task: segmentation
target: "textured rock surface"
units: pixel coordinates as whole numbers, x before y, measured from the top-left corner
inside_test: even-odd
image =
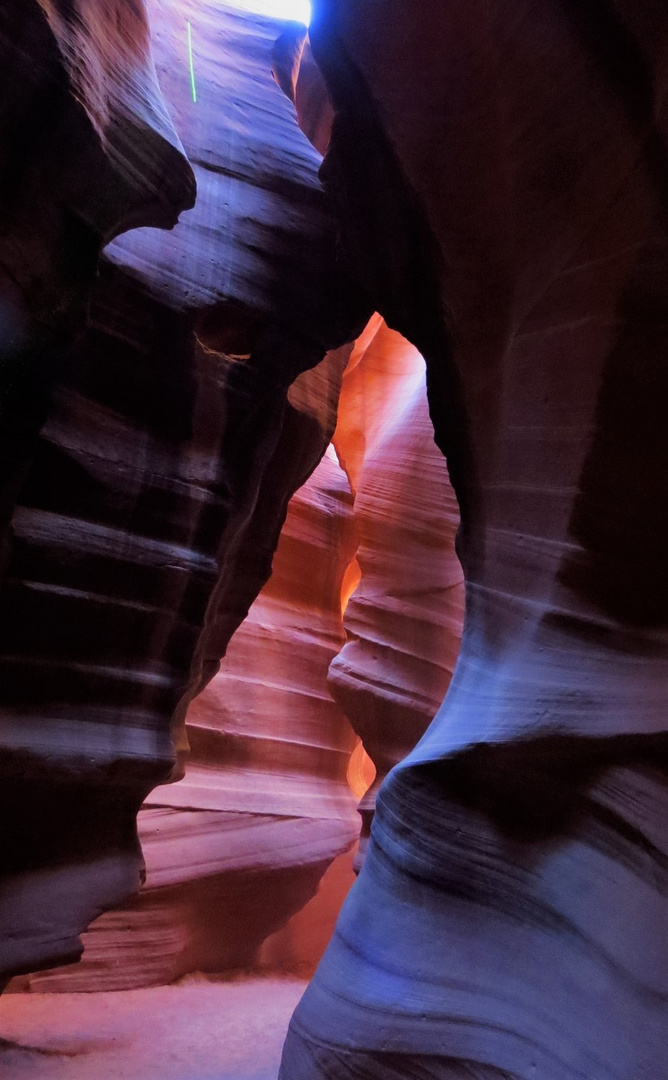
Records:
[[[101,246],[123,231],[141,225],[173,227],[180,211],[193,205],[195,193],[193,176],[170,120],[155,77],[144,3],[128,0],[69,2],[62,0],[6,0],[0,14],[0,60],[2,84],[0,182],[0,357],[3,366],[0,387],[0,575],[8,557],[7,524],[44,416],[59,362],[53,345],[67,340],[82,327]]]
[[[84,936],[84,955],[79,965],[31,976],[30,988],[63,991],[99,991],[168,983],[193,970],[218,971],[282,962],[279,942],[259,956],[260,945],[310,899],[331,859],[354,844],[360,824],[345,776],[355,734],[327,692],[327,668],[344,641],[341,613],[341,581],[355,549],[351,494],[345,477],[331,449],[291,502],[274,559],[272,574],[231,643],[219,672],[192,704],[185,723],[191,751],[183,781],[154,790],[139,815],[139,834],[147,870],[146,885],[137,899],[101,917]],[[318,918],[332,926],[335,915],[321,910]],[[309,957],[291,946],[302,965]]]
[[[354,337],[355,321],[335,264],[334,233],[317,179],[318,157],[296,125],[293,107],[270,78],[271,50],[282,24],[210,4],[155,4],[150,9],[153,49],[161,86],[198,182],[198,204],[171,233],[137,230],[107,248],[85,335],[57,357],[62,366],[42,433],[15,500],[13,545],[0,595],[2,739],[3,887],[0,920],[14,932],[3,944],[2,970],[33,970],[78,955],[78,934],[94,915],[136,890],[142,870],[134,817],[144,797],[171,770],[188,704],[215,672],[227,642],[269,574],[272,555],[289,498],[316,465],[331,437],[338,384],[347,353],[334,353],[319,364],[327,349]],[[191,21],[198,102],[191,97],[185,39],[187,19]],[[155,809],[147,820],[148,833],[161,816],[172,821],[169,810]],[[318,370],[304,376],[288,401],[288,389],[296,376],[317,364]]]
[[[69,333],[80,323],[101,245],[127,229],[143,225],[172,228],[180,211],[193,205],[195,192],[192,173],[170,119],[154,73],[145,4],[138,0],[7,0],[0,16],[0,51],[3,89],[1,178],[3,195],[0,252],[3,288],[2,355],[6,361],[31,344],[35,347],[50,335]]]
[[[3,89],[2,123],[0,273],[0,576],[15,576],[23,558],[22,527],[30,513],[25,506],[13,515],[37,452],[37,435],[50,407],[54,384],[63,368],[65,346],[82,327],[102,245],[123,230],[139,225],[171,226],[194,199],[194,178],[168,115],[155,77],[143,3],[22,3],[5,3],[0,14],[0,53]],[[48,647],[44,664],[31,665],[25,651],[25,635],[34,634],[30,651],[39,656],[43,637],[68,636],[56,609],[46,622],[36,622],[35,600],[48,591],[39,573],[26,584],[22,611],[8,598],[17,582],[4,582],[0,600],[2,615],[2,784],[3,827],[0,850],[3,879],[0,919],[4,932],[0,970],[41,963],[45,957],[71,951],[71,927],[82,923],[102,900],[115,900],[137,876],[137,859],[131,839],[126,795],[108,790],[88,802],[85,787],[66,791],[56,785],[58,765],[53,735],[60,707],[56,689],[51,716],[30,708],[50,680]],[[76,882],[62,867],[76,821],[76,845],[85,851],[101,838],[90,880]],[[79,759],[88,761],[91,748],[84,736],[76,747]],[[24,697],[8,670],[12,667],[29,690]],[[36,552],[43,546],[46,515],[35,537]],[[65,529],[55,530],[55,547],[62,550]],[[62,723],[63,741],[67,742],[67,721]],[[91,545],[105,542],[99,531]]]
[[[364,854],[378,788],[390,769],[414,747],[436,713],[449,684],[459,650],[464,604],[463,574],[453,547],[460,514],[449,482],[445,460],[436,446],[427,406],[424,362],[414,347],[376,318],[356,345],[344,378],[335,444],[355,491],[355,519],[359,533],[357,564],[361,579],[346,608],[344,622],[349,640],[330,667],[330,689],[362,739],[377,773],[360,806],[364,826],[358,865]]]
[[[379,311],[421,350],[427,361],[431,412],[462,509],[459,549],[467,580],[466,625],[460,658],[445,704],[416,750],[391,774],[379,795],[370,851],[342,912],[335,937],[291,1024],[280,1075],[286,1080],[468,1077],[522,1080],[616,1080],[664,1075],[668,988],[666,846],[666,704],[668,677],[668,533],[665,321],[668,298],[664,89],[668,70],[666,11],[656,4],[415,3],[318,0],[311,41],[338,111],[325,170],[349,249]]]
[[[346,778],[354,738],[343,713],[350,719],[375,767],[376,779],[360,805],[366,838],[379,783],[418,741],[440,704],[452,674],[461,635],[464,581],[453,549],[458,513],[444,458],[435,446],[427,409],[423,360],[414,348],[375,316],[353,349],[344,377],[334,444],[346,470],[344,474],[331,447],[303,488],[292,498],[273,563],[273,573],[232,640],[220,671],[191,705],[186,720],[190,752],[183,781],[154,790],[139,817],[139,833],[147,865],[147,883],[139,898],[99,919],[85,937],[82,964],[31,976],[29,987],[59,991],[117,989],[169,982],[193,969],[215,971],[260,965],[305,969],[318,959],[349,879],[342,866],[339,884],[326,885],[312,929],[297,923],[260,951],[260,944],[309,899],[329,861],[353,842],[359,828]],[[318,373],[307,373],[290,391],[291,402],[306,406],[305,392]],[[342,602],[349,642],[343,646]],[[362,575],[359,584],[349,572],[356,566]]]

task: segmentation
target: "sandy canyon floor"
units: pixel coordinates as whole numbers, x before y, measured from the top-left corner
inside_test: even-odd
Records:
[[[9,994],[0,999],[0,1080],[276,1080],[282,1048],[289,1020],[306,984],[296,978],[249,978],[221,981],[195,975],[173,986],[113,993],[85,994]]]

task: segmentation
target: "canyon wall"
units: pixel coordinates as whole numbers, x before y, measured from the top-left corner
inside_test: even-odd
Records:
[[[97,0],[84,4],[62,0],[7,0],[0,15],[0,54],[3,92],[0,113],[0,171],[2,227],[0,231],[0,356],[2,363],[0,398],[0,575],[4,570],[10,547],[9,521],[62,360],[57,349],[82,329],[102,246],[123,231],[142,225],[172,228],[180,211],[194,205],[195,179],[172,123],[155,76],[145,4],[116,0],[110,4]]]
[[[41,969],[79,956],[81,930],[98,914],[137,890],[143,871],[136,830],[136,812],[152,787],[181,774],[187,705],[215,674],[227,643],[266,580],[289,498],[317,465],[330,440],[346,351],[327,352],[354,338],[368,316],[337,260],[335,230],[317,178],[319,158],[297,126],[293,107],[270,77],[271,53],[282,24],[206,3],[174,6],[156,1],[149,6],[154,66],[147,52],[134,66],[127,57],[145,41],[132,20],[136,4],[52,7],[14,6],[2,22],[37,50],[31,76],[47,47],[61,96],[43,116],[57,180],[62,171],[95,206],[114,191],[125,213],[99,227],[97,244],[130,225],[173,225],[178,209],[192,202],[191,161],[199,193],[196,207],[170,232],[138,229],[107,245],[82,333],[74,335],[82,315],[45,343],[38,357],[51,382],[37,411],[31,385],[8,382],[12,413],[32,440],[18,465],[11,457],[11,537],[0,595],[3,811],[1,921],[13,931],[4,938],[0,968],[7,974]],[[61,107],[74,110],[99,159],[77,147],[59,157],[48,123],[59,121]],[[157,107],[158,82],[181,141],[145,131]],[[127,186],[111,183],[100,146],[123,176],[122,163],[142,194],[136,209]],[[170,809],[163,797],[145,816],[147,851]],[[72,205],[53,182],[54,217],[71,225]],[[342,823],[323,844],[322,861],[344,846]],[[40,148],[27,144],[27,161],[41,185]],[[45,268],[30,262],[39,286],[49,284],[51,251]],[[195,94],[184,46],[191,22]],[[131,105],[139,114],[138,134],[122,127]],[[124,34],[121,46],[108,34],[107,16]],[[144,181],[155,147],[169,146]],[[59,279],[52,295],[70,295]],[[64,119],[73,138],[78,129],[69,116]],[[157,210],[144,189],[156,188]],[[33,36],[38,14],[43,42]],[[87,288],[96,273],[89,259]]]
[[[54,643],[64,632],[58,608],[68,588],[51,591],[56,604],[47,627],[39,622],[39,604],[50,591],[38,572],[21,581],[27,507],[18,508],[38,453],[38,433],[50,410],[55,386],[66,363],[67,348],[84,325],[101,247],[122,231],[142,224],[170,228],[195,199],[195,180],[158,88],[150,48],[144,4],[29,3],[4,3],[0,19],[0,53],[3,90],[2,123],[0,266],[0,618],[2,640],[2,834],[0,852],[3,880],[0,921],[3,928],[0,975],[76,950],[71,927],[82,924],[99,903],[118,899],[138,877],[126,789],[101,788],[89,803],[84,794],[86,767],[80,770],[83,787],[66,788],[68,767],[56,748],[68,743],[68,719],[59,717],[59,692],[43,711],[35,700],[58,675],[49,666],[50,649],[41,660],[41,640],[46,632]],[[75,875],[61,869],[76,850],[95,851],[98,836],[101,846],[77,885]],[[72,743],[72,758],[91,762],[85,725]],[[25,604],[18,612],[11,595],[22,587]],[[44,527],[35,534],[35,553],[44,545]],[[61,548],[65,530],[54,531],[54,548]]]
[[[79,964],[32,975],[24,986],[45,991],[104,991],[170,983],[187,972],[245,970],[262,965],[261,945],[312,897],[327,866],[356,841],[360,823],[346,775],[355,734],[327,692],[327,668],[342,644],[341,581],[355,549],[352,499],[346,478],[330,448],[308,481],[291,500],[269,579],[230,644],[218,673],[189,707],[185,726],[191,750],[182,781],[154,789],[140,811],[137,825],[148,876],[139,897],[100,917],[83,937],[84,954]],[[278,941],[268,950],[278,959]]]
[[[365,852],[378,789],[387,774],[418,742],[441,704],[451,678],[460,644],[464,604],[463,574],[455,553],[455,536],[460,517],[443,456],[436,446],[427,405],[424,361],[415,348],[376,316],[356,345],[344,376],[334,442],[355,494],[354,512],[359,542],[355,558],[359,578],[343,618],[349,640],[330,666],[329,683],[333,696],[349,718],[375,768],[375,778],[361,802],[362,836],[356,861],[359,869]]]
[[[444,459],[435,445],[427,411],[423,360],[414,348],[375,316],[352,350],[343,378],[334,441],[307,482],[292,498],[273,561],[272,574],[229,644],[219,671],[190,706],[185,720],[190,752],[181,782],[156,788],[147,798],[137,820],[148,876],[139,897],[100,917],[83,937],[85,951],[80,965],[37,973],[12,987],[52,991],[123,989],[167,983],[188,972],[274,969],[311,972],[321,955],[352,877],[349,860],[338,860],[308,911],[291,919],[314,894],[328,865],[356,841],[360,827],[351,788],[360,796],[376,774],[360,808],[364,824],[361,862],[379,781],[419,740],[447,689],[459,643],[463,610],[462,573],[453,551],[458,512]],[[292,405],[305,407],[325,367],[299,377],[288,392]],[[362,741],[351,760],[355,737],[346,715]]]
[[[447,3],[316,0],[310,39],[337,111],[323,175],[337,209],[344,245],[380,314],[419,348],[427,361],[430,411],[462,512],[458,548],[466,578],[466,619],[461,654],[445,702],[425,736],[380,788],[366,861],[342,911],[334,938],[291,1023],[280,1074],[285,1080],[476,1077],[520,1080],[607,1080],[662,1076],[666,1066],[666,688],[668,684],[668,531],[665,325],[668,285],[665,93],[668,65],[666,12],[655,4]]]
[[[0,15],[5,87],[0,235],[0,972],[48,970],[31,983],[44,989],[139,986],[198,968],[219,969],[269,962],[291,948],[274,934],[314,891],[358,829],[345,777],[354,738],[349,719],[378,768],[364,804],[362,872],[287,1036],[284,1080],[657,1080],[666,1068],[666,686],[668,685],[666,16],[658,4],[315,0],[312,44],[336,112],[333,115],[300,30],[212,2],[9,2]],[[80,954],[82,930],[107,907],[119,907],[95,923],[84,965],[70,973],[52,969]],[[426,727],[450,681],[466,582],[464,644],[444,704]],[[444,460],[432,446],[417,349],[426,358],[429,413]],[[290,496],[308,480],[293,504],[267,584]],[[137,813],[148,887],[137,901],[142,869]]]

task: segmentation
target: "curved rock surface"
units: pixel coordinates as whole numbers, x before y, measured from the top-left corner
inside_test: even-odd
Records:
[[[417,748],[392,772],[379,794],[369,854],[341,914],[334,939],[291,1024],[280,1075],[287,1080],[475,1077],[520,1080],[621,1080],[664,1075],[668,996],[666,836],[666,703],[668,680],[668,530],[665,330],[668,282],[665,83],[668,73],[668,17],[657,4],[415,3],[317,0],[310,38],[337,111],[324,172],[340,218],[344,242],[380,313],[418,347],[427,360],[431,413],[461,507],[460,554],[467,581],[466,623],[460,657],[445,703]]]
[[[352,846],[360,827],[345,772],[356,737],[327,691],[327,670],[344,639],[341,612],[341,581],[356,547],[351,496],[347,480],[330,448],[306,484],[292,498],[268,581],[232,640],[217,675],[191,704],[185,723],[191,750],[183,781],[154,789],[138,816],[139,835],[146,864],[146,885],[137,899],[99,918],[85,935],[82,963],[32,976],[28,983],[33,990],[80,991],[120,990],[169,983],[188,972],[248,969],[273,958],[280,962],[279,942],[260,956],[260,945],[312,897],[324,872],[334,857]]]
[[[190,750],[183,781],[154,790],[139,816],[139,833],[147,864],[147,882],[139,898],[98,920],[84,938],[85,954],[79,966],[31,976],[30,988],[62,991],[120,989],[170,982],[191,970],[219,971],[262,964],[307,966],[317,960],[326,925],[331,926],[348,871],[345,867],[319,900],[319,933],[296,924],[260,951],[260,947],[313,893],[329,861],[352,844],[360,831],[345,774],[354,768],[353,785],[364,775],[364,761],[349,763],[354,740],[346,715],[362,741],[377,777],[362,801],[363,841],[356,862],[361,863],[380,781],[415,745],[438,708],[451,677],[459,645],[463,612],[463,577],[453,549],[458,513],[444,458],[435,445],[427,409],[424,361],[413,347],[375,316],[353,349],[343,379],[334,442],[306,484],[292,498],[273,562],[273,573],[231,641],[219,672],[191,705],[185,720]],[[311,404],[317,369],[299,378],[288,393],[293,406]]]
[[[463,575],[453,547],[460,516],[444,458],[436,446],[427,405],[424,362],[415,348],[376,318],[356,346],[343,380],[339,417],[334,442],[355,490],[354,514],[360,538],[356,555],[360,579],[345,610],[344,623],[349,640],[330,667],[329,687],[356,730],[375,768],[375,779],[359,806],[364,828],[356,865],[361,866],[379,787],[390,769],[411,751],[430,723],[447,690],[459,650],[464,609]]]
[[[6,0],[0,13],[0,81],[2,85],[0,183],[0,361],[0,578],[9,555],[8,523],[62,362],[56,347],[68,342],[82,328],[102,246],[124,230],[144,225],[172,228],[180,211],[194,205],[195,180],[167,111],[154,71],[144,0]]]
[[[81,769],[82,786],[66,789],[58,784],[57,742],[66,743],[73,729],[62,714],[58,687],[46,715],[31,707],[40,690],[64,678],[50,666],[54,636],[69,637],[59,618],[70,582],[52,592],[56,607],[46,614],[40,606],[50,591],[39,572],[23,581],[25,603],[18,611],[11,597],[24,555],[23,535],[30,512],[23,497],[39,451],[36,437],[50,409],[54,387],[66,363],[67,344],[83,326],[102,245],[124,230],[140,225],[173,227],[180,211],[194,204],[194,177],[170,119],[155,76],[144,4],[119,0],[112,3],[10,2],[0,12],[0,77],[4,89],[0,123],[2,127],[0,265],[0,607],[2,611],[2,830],[0,849],[3,882],[0,919],[4,932],[0,960],[0,974],[73,951],[72,927],[82,925],[103,901],[114,902],[137,880],[137,858],[124,788],[99,790],[95,799],[88,799],[86,773],[95,776],[94,741],[84,723],[74,756],[94,766]],[[73,847],[96,852],[93,869],[79,880],[63,867]],[[35,531],[35,552],[43,549],[48,513]],[[66,527],[53,530],[54,550],[63,552]],[[89,549],[105,545],[104,529],[89,537]],[[45,634],[53,643],[38,661]],[[16,692],[24,679],[28,693]],[[76,547],[76,529],[69,536]]]
[[[348,353],[324,353],[352,338],[367,314],[349,290],[335,258],[335,232],[317,177],[319,158],[296,125],[293,107],[270,78],[271,51],[282,24],[210,3],[167,5],[155,1],[149,10],[158,78],[198,182],[198,204],[171,233],[139,229],[107,247],[84,336],[48,359],[62,365],[38,444],[17,490],[12,520],[13,545],[0,595],[2,740],[3,886],[0,920],[14,930],[3,942],[0,970],[28,971],[76,958],[81,949],[77,934],[101,911],[136,891],[142,872],[135,817],[149,790],[166,779],[183,744],[183,720],[189,703],[215,673],[226,646],[267,577],[289,498],[313,470],[330,440],[339,381]],[[66,5],[48,10],[55,29],[75,58],[91,7],[80,18]],[[127,72],[122,56],[107,78],[104,56],[94,68],[113,101],[116,69]],[[198,101],[193,101],[184,41],[190,20]],[[294,379],[315,366],[300,389],[287,399]]]

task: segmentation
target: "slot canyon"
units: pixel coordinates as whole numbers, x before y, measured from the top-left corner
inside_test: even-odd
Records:
[[[668,6],[659,0],[1,0],[0,220],[0,1080],[668,1080]]]

